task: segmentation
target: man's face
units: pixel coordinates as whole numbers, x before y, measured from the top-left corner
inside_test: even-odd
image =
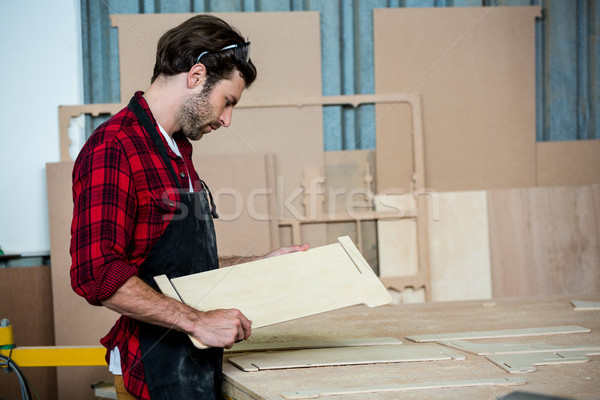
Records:
[[[175,120],[180,129],[185,136],[192,140],[199,140],[204,134],[217,129],[222,126],[229,127],[232,117],[232,110],[236,103],[240,100],[242,92],[245,87],[245,82],[238,72],[235,70],[230,79],[224,79],[216,83],[210,91],[202,90],[198,93],[193,93],[184,99],[175,116]]]

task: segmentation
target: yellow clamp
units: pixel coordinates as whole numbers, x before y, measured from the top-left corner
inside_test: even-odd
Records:
[[[11,349],[15,346],[14,342],[13,331],[12,325],[8,324],[8,320],[2,320],[2,326],[0,326],[0,349]]]

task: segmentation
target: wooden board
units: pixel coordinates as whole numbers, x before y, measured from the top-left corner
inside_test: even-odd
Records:
[[[517,343],[477,343],[457,340],[455,341],[441,341],[440,344],[462,351],[477,355],[490,355],[503,354],[526,353],[533,353],[554,351],[555,352],[568,351],[587,350],[600,351],[600,345],[587,345],[583,346],[563,345],[539,344]]]
[[[52,300],[51,267],[47,266],[40,266],[36,267],[26,267],[0,268],[0,292],[2,296],[0,303],[0,319],[8,318],[13,328],[13,336],[15,343],[18,347],[29,346],[53,346],[55,342]],[[28,368],[23,371],[43,399],[52,400],[58,399],[57,394],[56,368]],[[21,392],[15,374],[0,373],[0,397],[8,399],[16,399],[21,398]]]
[[[488,201],[492,279],[492,292],[494,297],[505,297],[562,294],[575,295],[600,292],[600,238],[597,223],[600,199],[596,197],[592,186],[573,186],[571,187],[547,187],[493,190],[488,192]]]
[[[583,346],[600,343],[600,319],[591,317],[588,313],[574,312],[570,303],[572,296],[561,295],[544,297],[497,299],[494,306],[485,301],[434,302],[406,305],[391,305],[372,309],[365,306],[351,307],[258,329],[252,335],[251,340],[280,342],[296,340],[389,336],[401,334],[504,329],[508,327],[519,328],[556,325],[556,320],[565,325],[577,325],[591,328],[591,333],[567,335],[553,335],[540,338],[525,337],[509,339],[482,340],[482,342],[505,342],[524,343],[541,342],[557,345]],[[571,366],[540,367],[536,373],[523,376],[508,374],[482,356],[474,356],[464,353],[467,359],[455,362],[445,361],[355,365],[349,366],[273,370],[247,373],[229,363],[224,363],[224,391],[229,397],[241,400],[272,400],[281,399],[280,393],[305,389],[373,387],[401,384],[420,384],[428,382],[447,382],[467,380],[482,380],[512,377],[527,378],[527,391],[561,397],[573,397],[575,392],[578,399],[596,399],[598,392],[597,372],[600,367],[600,357],[592,356],[588,363]],[[389,392],[369,393],[325,398],[373,400],[393,400],[406,397],[416,400],[477,399],[493,400],[502,397],[516,389],[509,387],[472,387],[437,390],[421,390],[408,393]],[[577,300],[600,301],[600,294],[578,296]]]
[[[425,187],[441,191],[464,190],[483,190],[503,187],[534,186],[536,181],[535,102],[535,18],[540,16],[540,7],[444,7],[438,8],[403,8],[374,10],[374,42],[375,88],[377,94],[395,92],[421,93],[423,101],[423,117],[427,179]],[[397,138],[398,129],[386,121],[395,109],[395,105],[377,105],[376,110],[377,128],[377,172],[378,192],[391,188],[406,188],[410,161],[399,146],[407,147],[410,137]]]
[[[73,209],[71,174],[74,162],[46,163],[51,255],[51,268],[55,335],[56,345],[74,345],[91,346],[98,345],[101,338],[111,329],[118,317],[118,314],[104,307],[93,307],[73,291],[70,284],[69,274],[71,263],[69,248],[70,244],[70,231]],[[58,367],[57,371],[58,383],[58,397],[65,400],[76,399],[95,399],[89,385],[94,382],[113,379],[107,367],[90,367],[75,369],[68,367]]]
[[[579,311],[583,311],[600,310],[600,302],[595,302],[583,301],[573,300],[572,303],[574,307],[574,310]]]
[[[319,12],[279,12],[213,13],[233,25],[252,43],[250,56],[258,71],[257,78],[250,91],[244,94],[241,103],[252,98],[266,98],[274,96],[318,96],[322,95],[321,84],[321,61]],[[163,33],[196,14],[161,13],[163,14],[135,14],[111,15],[112,26],[118,28],[119,48],[119,61],[122,102],[127,102],[136,90],[144,90],[149,86],[155,60],[156,44]]]
[[[595,183],[600,183],[600,140],[579,140],[575,141],[563,141],[541,142],[536,144],[537,152],[537,186],[589,185]]]
[[[284,369],[314,367],[384,363],[442,360],[465,360],[464,356],[441,346],[435,345],[403,345],[401,346],[373,346],[352,348],[315,349],[273,353],[271,354],[254,354],[229,358],[228,362],[247,372],[276,369]]]
[[[562,334],[579,333],[590,332],[590,329],[578,326],[552,326],[550,327],[529,328],[517,329],[508,329],[485,331],[459,332],[451,333],[443,333],[406,336],[406,339],[419,343],[428,342],[435,342],[453,340],[496,338],[516,337],[525,336],[536,336]]]
[[[561,351],[534,353],[514,354],[489,355],[485,357],[509,373],[530,373],[536,370],[535,366],[555,364],[567,364],[587,362],[591,360],[585,355],[600,355],[600,350],[570,350],[565,351]]]
[[[419,264],[417,244],[417,227],[416,220],[412,219],[404,219],[406,220],[386,221],[377,221],[377,230],[380,272],[380,277],[399,276],[406,276],[417,275],[419,268]],[[396,211],[405,212],[416,208],[416,203],[412,194],[395,195],[391,194],[375,196],[375,210],[384,212],[387,211]]]
[[[343,237],[338,239],[338,243],[272,258],[255,261],[230,267],[168,280],[164,275],[155,278],[159,287],[167,296],[171,294],[174,286],[178,295],[183,302],[200,310],[210,310],[224,308],[237,308],[248,318],[253,321],[254,329],[335,309],[363,303],[373,307],[388,304],[391,300],[390,296],[349,238]]]
[[[367,346],[396,345],[402,344],[402,340],[395,338],[355,338],[353,339],[342,339],[322,340],[291,342],[281,342],[255,343],[248,341],[237,343],[230,349],[224,349],[225,353],[253,352],[260,351],[272,351],[308,349],[329,348]]]
[[[432,301],[448,301],[486,299],[490,299],[492,295],[490,249],[488,223],[487,194],[483,191],[469,191],[467,192],[451,192],[439,193],[431,200],[440,204],[433,204],[434,211],[428,221],[428,232],[430,244],[430,266]]]
[[[245,154],[233,154],[225,156],[218,156],[194,153],[193,158],[194,165],[200,176],[210,188],[217,207],[219,218],[214,220],[219,256],[256,256],[263,255],[276,248],[276,244],[271,235],[271,224],[277,225],[276,216],[276,210],[270,210],[270,197],[276,197],[275,189],[269,186],[267,180],[267,164],[265,155]]]
[[[431,382],[408,384],[369,386],[345,388],[312,389],[306,390],[299,390],[291,392],[283,392],[279,394],[286,399],[303,399],[318,398],[324,396],[345,395],[374,393],[408,391],[449,388],[475,387],[484,386],[507,386],[522,385],[526,383],[526,380],[511,378],[499,378],[493,379],[468,380],[464,380],[441,382]]]

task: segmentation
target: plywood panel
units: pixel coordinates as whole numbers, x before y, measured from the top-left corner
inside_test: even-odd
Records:
[[[417,248],[417,227],[416,220],[410,219],[403,219],[405,220],[377,221],[377,228],[378,246],[379,254],[380,276],[384,277],[395,276],[409,276],[417,274],[419,269],[419,264]],[[404,213],[416,208],[416,203],[412,194],[398,195],[393,195],[377,195],[375,198],[375,209],[382,212],[389,211],[397,211]]]
[[[343,365],[352,365],[382,363],[405,362],[443,360],[464,360],[465,356],[442,346],[436,345],[404,345],[400,346],[373,346],[287,351],[272,353],[254,354],[229,358],[228,361],[244,371],[256,371],[276,369],[286,369],[308,367],[317,367]]]
[[[472,191],[468,192],[457,192],[437,193],[431,201],[437,203],[438,215],[433,215],[428,220],[428,229],[430,244],[430,263],[432,300],[437,301],[448,301],[482,299],[490,299],[492,294],[489,235],[488,230],[487,195],[485,191]]]
[[[344,388],[310,389],[299,390],[291,392],[281,392],[280,395],[286,399],[312,399],[324,396],[361,394],[424,390],[448,388],[476,387],[483,386],[505,386],[522,385],[526,383],[524,379],[508,378],[498,378],[496,379],[460,380],[456,381],[415,383],[411,384],[381,385],[375,385],[358,387]]]
[[[578,333],[586,333],[592,330],[579,326],[552,326],[550,327],[529,328],[511,329],[507,329],[484,331],[458,332],[425,334],[421,335],[412,335],[405,337],[409,340],[421,343],[428,342],[434,342],[454,340],[474,339],[501,338],[527,336],[535,336]]]
[[[221,13],[214,14],[236,27],[251,43],[251,58],[258,71],[257,79],[249,92],[243,96],[248,99],[273,96],[321,96],[321,63],[319,14],[315,12],[260,12],[258,13]],[[118,27],[121,94],[121,101],[126,103],[136,90],[144,90],[149,86],[155,60],[156,44],[163,33],[190,18],[195,14],[127,14],[129,15],[111,15],[112,26]],[[289,79],[295,76],[299,79]]]
[[[488,199],[491,259],[492,266],[493,297],[592,293],[600,291],[600,241],[596,220],[599,200],[594,196],[592,186],[575,186],[573,187],[554,187],[496,190],[490,191]]]
[[[511,354],[520,353],[557,352],[561,351],[586,350],[600,351],[600,345],[593,346],[553,345],[541,343],[537,344],[509,343],[479,343],[458,340],[454,341],[446,341],[440,342],[440,344],[462,351],[477,355]]]
[[[194,154],[193,160],[197,171],[209,187],[213,195],[220,218],[214,221],[217,238],[218,252],[220,256],[250,256],[263,255],[272,250],[271,229],[271,224],[277,224],[275,210],[270,210],[269,205],[270,197],[275,197],[274,188],[269,187],[267,181],[267,168],[265,156],[248,153],[219,156],[200,154]]]
[[[567,364],[587,362],[591,360],[585,355],[600,355],[600,351],[588,350],[573,350],[569,351],[562,351],[535,353],[513,354],[491,355],[485,357],[509,373],[528,373],[536,371],[535,366],[544,365]]]
[[[70,284],[69,272],[71,264],[69,248],[70,244],[70,230],[73,210],[71,174],[74,162],[47,163],[48,210],[49,214],[52,272],[52,279],[54,322],[56,345],[98,345],[100,338],[107,334],[119,315],[103,307],[94,307],[90,305],[82,298],[74,293]],[[69,367],[60,367],[57,372],[59,393],[59,399],[94,399],[93,392],[90,388],[90,383],[113,379],[107,367],[89,367],[76,369]]]
[[[390,303],[390,296],[348,237],[341,237],[338,243],[272,258],[255,261],[227,268],[210,271],[169,280],[163,275],[155,278],[163,293],[176,298],[180,296],[183,302],[202,311],[225,308],[237,308],[252,321],[254,329],[343,307],[364,303],[372,307]],[[174,286],[178,295],[172,296],[171,291]]]
[[[472,190],[521,186],[534,186],[536,181],[535,144],[535,18],[540,15],[540,7],[486,7],[458,8],[411,8],[374,10],[374,40],[376,93],[403,92],[420,93],[422,97],[427,179],[426,187],[439,191]],[[392,155],[399,145],[396,130],[380,129],[385,120],[383,106],[376,106],[378,122],[377,138],[378,162],[378,181],[381,187],[403,185],[406,180],[405,162]],[[378,151],[389,146],[390,150],[387,157]],[[381,171],[394,174],[384,178]]]
[[[254,343],[251,340],[237,343],[230,349],[225,349],[224,353],[235,353],[245,352],[294,350],[309,349],[332,348],[345,347],[368,346],[383,346],[398,345],[403,344],[401,340],[394,338],[389,338],[381,337],[379,338],[363,338],[345,339],[323,340],[318,340],[295,342],[282,342],[260,343]]]
[[[46,266],[34,267],[0,268],[0,292],[2,296],[0,303],[0,319],[7,318],[13,327],[13,337],[17,346],[53,346],[55,341],[54,336],[54,325],[52,305],[52,293],[50,267]],[[56,368],[26,368],[24,372],[41,397],[50,400],[57,399],[57,391]],[[0,373],[0,397],[8,399],[16,399],[22,397],[15,374]]]
[[[596,183],[600,183],[600,140],[580,140],[576,141],[542,142],[536,144],[537,150],[537,186],[586,185]]]

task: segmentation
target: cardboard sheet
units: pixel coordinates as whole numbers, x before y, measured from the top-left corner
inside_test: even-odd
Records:
[[[454,8],[410,8],[374,10],[374,44],[376,93],[403,92],[418,93],[422,95],[427,181],[425,185],[438,191],[469,190],[481,190],[505,187],[534,186],[536,181],[535,142],[535,20],[540,14],[540,7],[458,7]],[[383,129],[389,105],[377,105],[378,190],[406,184],[406,161],[397,157],[403,154],[398,146],[406,145],[406,140],[397,138],[398,129]],[[390,149],[386,154],[379,149]]]

